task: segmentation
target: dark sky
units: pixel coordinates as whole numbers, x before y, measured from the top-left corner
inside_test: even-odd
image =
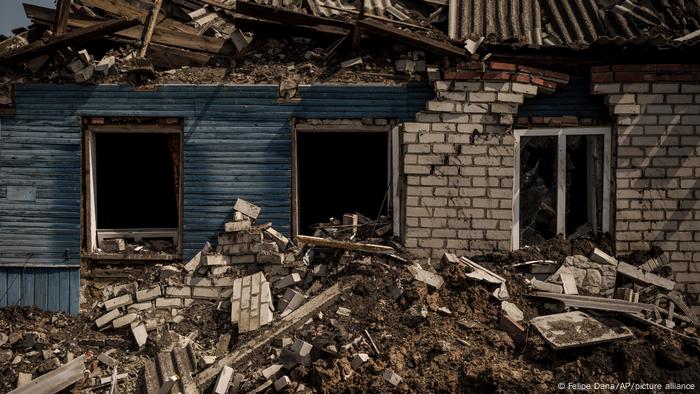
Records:
[[[55,0],[0,0],[0,34],[11,35],[10,30],[17,27],[27,27],[30,23],[26,18],[22,4],[27,3],[55,8]]]

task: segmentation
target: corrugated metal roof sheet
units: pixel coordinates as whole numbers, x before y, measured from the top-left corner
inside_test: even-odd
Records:
[[[696,0],[607,0],[456,0],[458,7],[458,38],[473,36],[486,37],[488,42],[508,42],[536,47],[541,45],[552,46],[585,47],[595,43],[625,45],[623,44],[680,45],[674,39],[700,29],[700,1]]]
[[[537,0],[455,0],[459,10],[457,14],[457,32],[458,38],[464,38],[472,36],[485,37],[490,41],[502,42],[508,41],[537,46],[541,44],[541,15],[540,6]]]

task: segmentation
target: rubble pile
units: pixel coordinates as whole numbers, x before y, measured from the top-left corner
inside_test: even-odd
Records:
[[[665,257],[653,257],[639,267],[622,262],[594,247],[587,253],[580,247],[575,255],[524,261],[526,257],[548,253],[536,248],[527,248],[490,264],[497,256],[479,256],[479,262],[447,253],[441,261],[419,261],[406,254],[390,239],[391,227],[387,217],[374,221],[354,213],[317,226],[314,236],[298,236],[296,244],[267,223],[257,223],[261,208],[240,198],[215,247],[208,244],[187,263],[148,267],[134,272],[131,279],[109,284],[83,280],[83,312],[77,318],[30,309],[11,308],[0,311],[0,390],[6,392],[29,382],[51,393],[70,387],[93,392],[167,392],[198,393],[261,392],[414,391],[418,392],[499,389],[507,391],[551,392],[553,382],[598,379],[662,380],[666,383],[694,383],[700,375],[697,321],[672,281],[653,273],[669,262]],[[620,357],[629,361],[620,366]]]
[[[54,9],[28,4],[24,5],[26,16],[34,23],[27,28],[15,29],[15,36],[0,41],[0,64],[6,81],[30,80],[57,83],[112,83],[125,81],[138,84],[159,83],[195,83],[218,82],[299,84],[326,81],[392,82],[426,78],[426,51],[434,56],[429,59],[437,63],[445,55],[462,57],[467,51],[452,43],[424,14],[435,10],[430,6],[422,6],[410,11],[397,1],[379,8],[369,8],[361,16],[353,4],[340,8],[311,1],[277,6],[244,1],[203,0],[121,1],[86,0],[79,3],[68,1]],[[360,38],[369,45],[358,46]],[[420,49],[410,53],[408,48]]]

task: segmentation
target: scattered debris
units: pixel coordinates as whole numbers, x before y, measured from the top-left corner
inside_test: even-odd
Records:
[[[536,317],[531,320],[531,324],[538,330],[545,340],[557,350],[568,349],[573,347],[584,346],[628,338],[633,336],[632,331],[615,319],[607,318],[595,318],[590,315],[580,311],[579,311]]]

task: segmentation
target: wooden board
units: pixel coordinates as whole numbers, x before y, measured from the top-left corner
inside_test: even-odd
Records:
[[[396,251],[392,248],[384,245],[367,244],[363,244],[351,242],[328,239],[316,237],[299,235],[297,237],[298,241],[307,244],[325,247],[349,250],[356,250],[371,253],[392,254]]]
[[[161,26],[157,26],[154,31],[152,39],[153,43],[195,51],[204,52],[214,54],[229,55],[236,52],[234,44],[228,40],[211,37],[201,36],[167,29]],[[45,25],[51,26],[55,16],[55,10],[48,8],[27,4],[23,4],[27,17],[32,20]],[[143,27],[133,27],[115,33],[114,36],[127,39],[136,40],[140,40],[143,32]],[[82,18],[70,18],[67,25],[72,28],[83,28],[92,26],[100,22],[99,20]]]
[[[401,41],[405,43],[424,50],[441,55],[464,57],[466,56],[466,50],[455,46],[449,43],[435,40],[413,32],[396,28],[377,21],[364,19],[357,22],[357,26],[363,30],[371,33],[375,33],[384,36]]]
[[[76,383],[83,378],[85,356],[81,355],[68,363],[52,371],[47,373],[12,391],[8,394],[26,394],[49,393],[56,393],[67,388]]]
[[[667,290],[673,290],[676,284],[675,282],[651,273],[645,272],[638,268],[626,263],[619,261],[617,268],[617,272],[623,275],[643,283],[660,287]]]
[[[537,329],[545,340],[556,350],[592,345],[632,337],[632,331],[617,320],[611,318],[593,317],[581,311],[570,312],[536,317],[531,320],[531,324]]]
[[[106,21],[93,23],[89,25],[59,36],[56,36],[46,41],[38,40],[33,42],[28,45],[6,52],[1,55],[0,60],[5,61],[10,61],[25,56],[34,56],[61,48],[66,46],[78,44],[123,30],[137,25],[139,21],[126,19],[117,19]]]
[[[337,283],[321,293],[302,306],[283,318],[273,329],[262,334],[239,346],[237,350],[219,360],[213,365],[196,376],[197,385],[200,389],[204,389],[211,385],[224,366],[229,366],[233,367],[239,362],[248,356],[254,353],[269,343],[275,338],[290,330],[306,321],[308,317],[316,313],[325,306],[336,300],[344,289],[352,287],[353,282],[342,286]]]

